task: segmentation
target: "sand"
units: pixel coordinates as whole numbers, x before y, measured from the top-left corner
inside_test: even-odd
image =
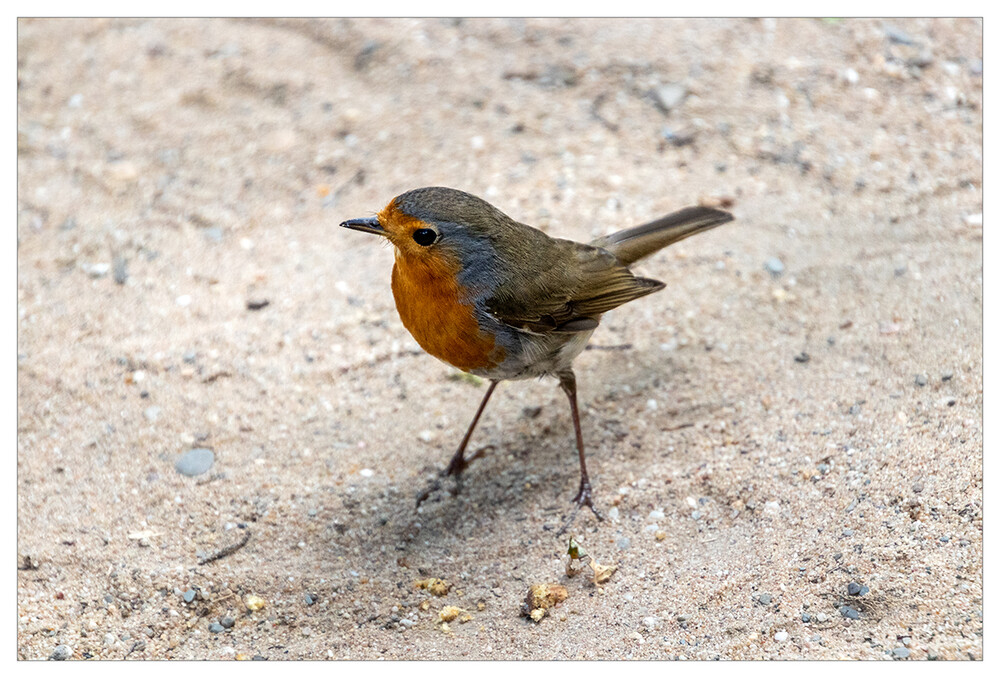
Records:
[[[18,25],[18,604],[17,649],[20,658],[515,659],[977,659],[982,657],[982,23],[975,20],[260,20],[87,20],[21,20]],[[605,522],[581,512],[571,530],[588,554],[618,570],[599,586],[586,572],[566,577],[567,539],[554,534],[568,514],[579,479],[568,409],[555,381],[503,383],[484,416],[470,449],[488,448],[455,496],[447,483],[417,510],[413,501],[454,450],[486,387],[421,353],[396,316],[389,286],[392,251],[338,222],[372,214],[400,192],[426,184],[462,188],[552,235],[584,241],[697,202],[728,205],[737,221],[666,250],[635,268],[668,288],[609,313],[576,364],[592,480]],[[520,614],[530,585],[565,585],[567,597],[538,622]],[[213,451],[212,468],[190,478],[174,468],[195,447]],[[440,597],[414,583],[434,577],[447,582]]]

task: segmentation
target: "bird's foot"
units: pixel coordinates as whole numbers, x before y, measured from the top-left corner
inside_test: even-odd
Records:
[[[486,445],[473,452],[470,456],[466,457],[462,449],[454,455],[450,461],[448,466],[442,473],[443,476],[455,476],[457,479],[465,469],[474,461],[487,452],[494,449],[494,445]]]
[[[575,507],[567,520],[556,534],[557,537],[563,535],[574,522],[581,508],[585,506],[588,507],[599,521],[604,521],[603,517],[594,506],[592,489],[588,478],[582,477],[577,495],[574,499]]]
[[[435,492],[441,489],[442,479],[449,477],[453,477],[455,481],[451,492],[453,496],[460,494],[462,487],[462,473],[471,463],[488,451],[494,449],[494,445],[487,445],[477,450],[467,457],[460,451],[453,456],[446,468],[438,473],[437,477],[433,478],[425,489],[417,495],[416,506],[418,507]]]

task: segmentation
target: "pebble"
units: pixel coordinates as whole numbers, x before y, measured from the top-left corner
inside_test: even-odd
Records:
[[[621,550],[625,550],[629,549],[631,545],[631,540],[627,537],[619,537],[616,541],[616,546]]]
[[[195,599],[196,593],[193,589],[189,589],[183,593],[182,597],[185,603],[192,603]]]
[[[815,616],[815,620],[820,623],[822,623],[828,620],[828,616],[824,613],[820,612]]]
[[[757,601],[762,605],[770,605],[772,601],[772,596],[767,593],[763,593],[758,596]]]
[[[652,94],[656,105],[666,113],[679,106],[687,95],[687,90],[683,85],[675,83],[670,83],[654,88]]]
[[[860,618],[860,613],[852,607],[844,605],[840,607],[839,612],[843,617],[856,620]]]
[[[803,614],[801,617],[802,622],[806,623],[810,623],[811,618],[809,614]]]
[[[316,603],[318,599],[318,595],[311,593],[305,593],[304,598],[306,605],[310,606]]]
[[[923,483],[918,481],[919,482],[915,482],[912,486],[912,489],[914,493],[919,493],[923,491],[924,487]]]
[[[892,650],[892,655],[897,658],[903,659],[908,658],[910,654],[910,650],[905,647],[897,647]]]
[[[774,634],[774,640],[778,642],[785,642],[788,638],[788,633],[783,630]]]
[[[210,450],[206,448],[195,448],[182,455],[175,463],[175,470],[185,476],[197,476],[205,473],[214,465],[214,453]]]
[[[113,278],[116,284],[123,285],[127,281],[129,276],[128,272],[127,259],[116,255],[113,259]]]
[[[849,529],[844,529],[842,533],[842,536],[846,537],[850,537],[854,534],[853,530],[848,528]]]
[[[110,271],[111,267],[109,263],[96,263],[98,264],[93,264],[87,267],[87,272],[90,277],[95,278],[100,278],[105,276]]]
[[[613,507],[608,510],[607,514],[609,519],[613,521],[618,521],[620,514],[618,507]]]
[[[215,634],[223,632],[226,629],[220,623],[214,622],[209,625],[208,629],[211,633],[215,633]]]
[[[677,621],[681,623],[684,623],[690,620],[692,616],[691,614],[682,614],[677,616]]]
[[[63,661],[70,658],[72,655],[72,649],[67,645],[61,644],[56,646],[49,658],[50,660],[59,661]]]
[[[774,257],[769,257],[764,263],[764,268],[775,278],[779,277],[785,272],[785,267],[781,259]]]
[[[221,626],[227,629],[233,628],[235,624],[234,618],[230,617],[225,617],[220,620]]]
[[[913,39],[905,32],[892,25],[886,25],[884,28],[884,32],[891,42],[906,45],[913,45],[914,43]]]
[[[915,384],[918,386],[925,386],[927,383],[927,378],[924,374],[919,374],[915,376]]]
[[[654,616],[650,616],[643,618],[642,623],[645,628],[651,631],[657,627],[658,623],[658,618]]]
[[[847,591],[849,595],[856,596],[862,596],[869,592],[869,587],[861,585],[855,582],[850,582],[847,587]]]

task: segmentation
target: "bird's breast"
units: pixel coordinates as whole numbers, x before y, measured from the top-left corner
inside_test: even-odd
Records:
[[[409,257],[397,255],[392,274],[392,289],[398,313],[403,324],[422,348],[432,355],[464,371],[489,370],[504,360],[504,351],[490,334],[482,330],[478,321],[474,302],[462,288],[457,279],[458,267],[450,265],[447,261],[422,260],[412,261]]]

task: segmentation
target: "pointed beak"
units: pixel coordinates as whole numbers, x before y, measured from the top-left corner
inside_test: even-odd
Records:
[[[380,224],[376,216],[367,218],[351,219],[341,223],[340,226],[354,230],[385,236],[387,235],[386,231]]]

